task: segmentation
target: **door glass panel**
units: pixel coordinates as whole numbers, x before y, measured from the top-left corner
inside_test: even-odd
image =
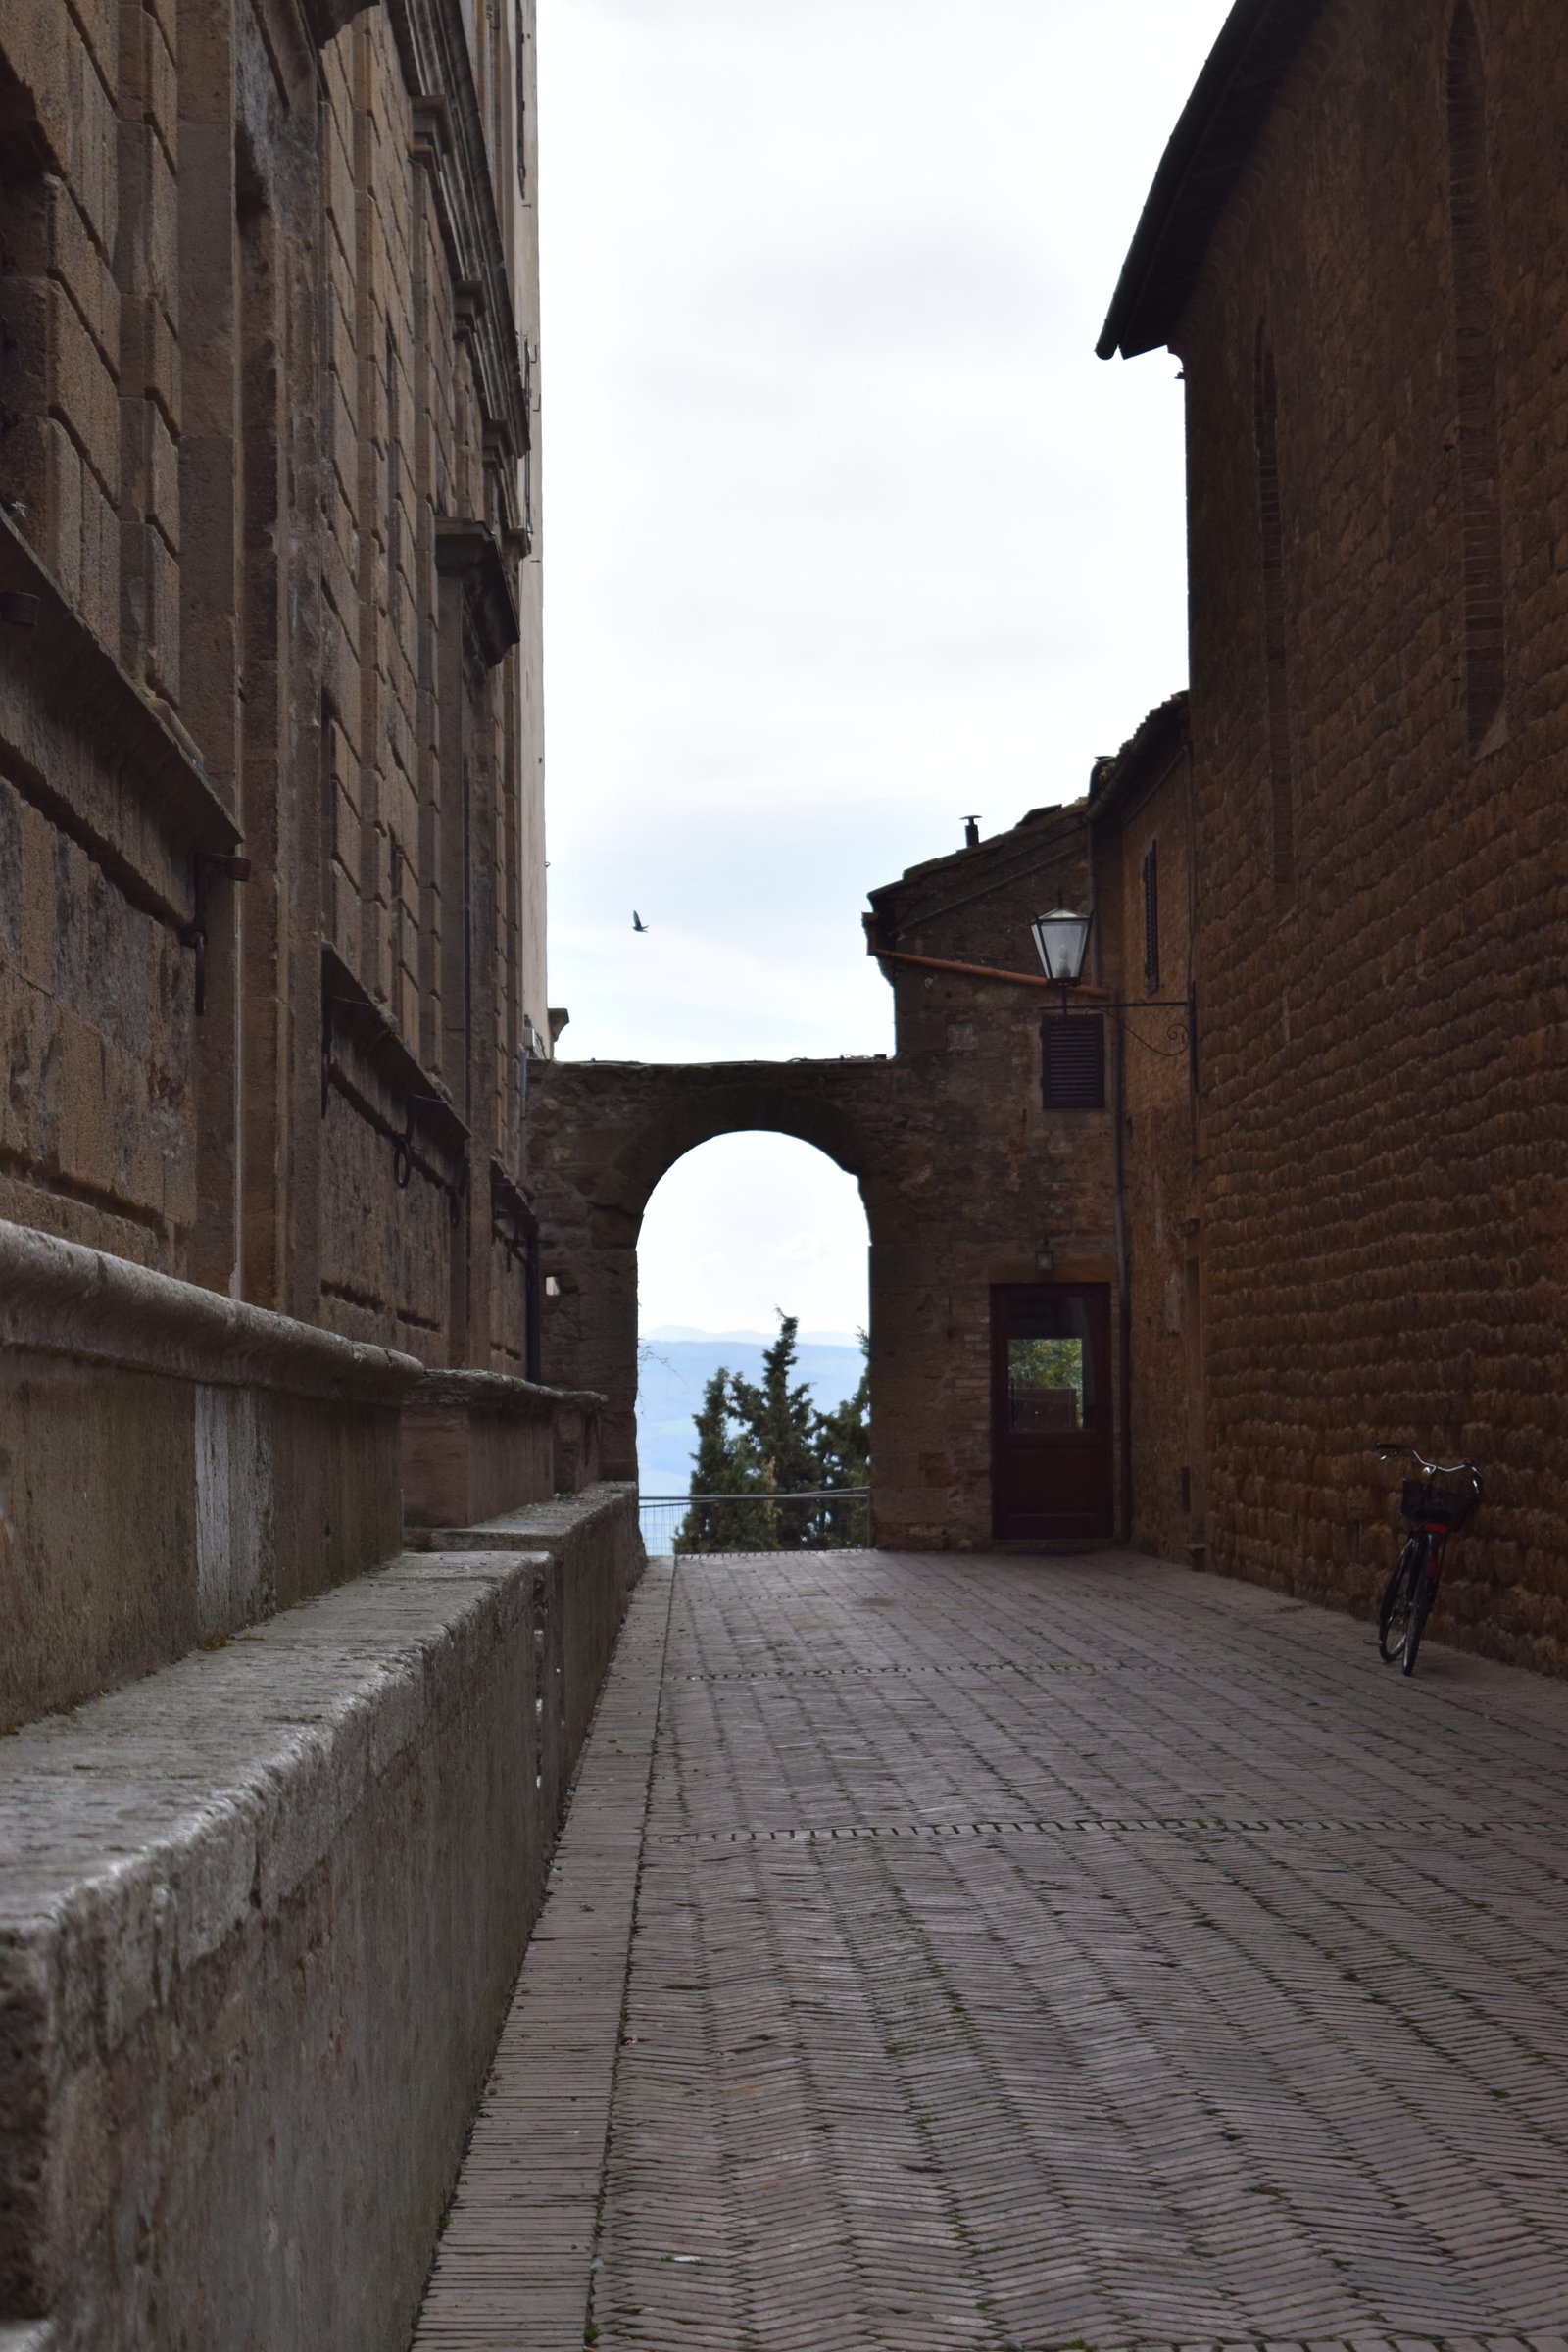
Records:
[[[1008,1428],[1015,1433],[1066,1432],[1081,1428],[1084,1408],[1086,1348],[1082,1339],[1061,1337],[1010,1338],[1007,1348]]]
[[[1009,1425],[1014,1431],[1059,1431],[1079,1429],[1098,1415],[1097,1370],[1092,1340],[1090,1300],[1080,1292],[1040,1290],[1009,1299],[1006,1314]]]

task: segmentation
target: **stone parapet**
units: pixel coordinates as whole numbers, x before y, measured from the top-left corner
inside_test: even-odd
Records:
[[[639,1531],[636,1487],[630,1484],[602,1483],[573,1497],[560,1496],[500,1515],[480,1525],[427,1531],[415,1541],[437,1553],[526,1551],[546,1555],[552,1564],[539,1638],[551,1660],[550,1671],[562,1695],[559,1766],[564,1790],[564,1759],[574,1755],[587,1731],[595,1694],[608,1664],[629,1596],[647,1564]]]
[[[402,1540],[398,1459],[400,1404],[422,1371],[413,1358],[339,1338],[94,1250],[0,1221],[0,1602],[10,1633],[0,1664],[0,1728],[77,1702],[356,1576],[398,1551]]]
[[[151,2352],[155,2344],[331,2344],[337,2352],[391,2352],[407,2342],[440,2218],[543,1885],[561,1801],[624,1606],[629,1507],[604,1495],[551,1507],[553,1546],[413,1555],[76,1710],[28,1725],[0,1747],[0,2340],[65,2352]]]
[[[473,1369],[429,1372],[403,1407],[402,1465],[405,1518],[410,1529],[466,1528],[515,1508],[594,1484],[599,1472],[599,1422],[605,1399],[594,1392],[554,1390],[508,1375]]]

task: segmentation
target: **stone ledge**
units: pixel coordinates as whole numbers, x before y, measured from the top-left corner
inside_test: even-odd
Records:
[[[564,1405],[591,1410],[602,1407],[606,1399],[598,1391],[555,1389],[510,1375],[480,1370],[441,1369],[426,1372],[412,1402],[421,1406],[427,1403],[460,1406],[471,1412],[548,1416]]]
[[[422,1374],[415,1359],[318,1331],[91,1250],[0,1221],[0,1729],[88,1698],[378,1565],[402,1548],[398,1406]]]
[[[0,1344],[190,1382],[234,1387],[267,1387],[299,1396],[372,1403],[398,1403],[424,1375],[418,1360],[384,1348],[357,1343],[124,1260],[0,1220]]]
[[[593,1392],[554,1390],[509,1375],[479,1370],[442,1370],[429,1373],[405,1401],[402,1429],[402,1471],[406,1521],[411,1531],[488,1523],[494,1514],[592,1485],[599,1470],[599,1417],[605,1400]]]
[[[578,1495],[545,1498],[471,1526],[423,1530],[411,1537],[411,1548],[419,1552],[460,1553],[536,1549],[553,1553],[569,1545],[582,1532],[602,1521],[629,1519],[635,1529],[637,1489],[628,1482],[599,1482]]]
[[[629,1595],[641,1580],[647,1564],[639,1530],[636,1488],[628,1484],[605,1483],[588,1488],[581,1495],[544,1499],[473,1527],[431,1530],[412,1539],[427,1551],[450,1556],[537,1552],[549,1555],[553,1668],[564,1693],[562,1757],[573,1753],[588,1728],[588,1713],[581,1708],[581,1692],[597,1685],[592,1659],[609,1656]]]
[[[554,1755],[568,1717],[586,1724],[609,1652],[551,1623],[548,1554],[413,1556],[89,1705],[28,1726],[0,1747],[0,2311],[52,2318],[60,2352],[105,2352],[161,2341],[331,2343],[342,2352],[377,2352],[408,2337],[431,2243],[542,1886],[558,1795]],[[602,1592],[568,1588],[566,1605],[618,1626],[610,1555],[600,1553]],[[4,2352],[40,2352],[49,2335],[16,2329]],[[581,1691],[548,1664],[580,1660]]]

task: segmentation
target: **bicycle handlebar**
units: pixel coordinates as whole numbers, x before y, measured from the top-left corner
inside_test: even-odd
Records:
[[[1381,1458],[1409,1458],[1415,1460],[1426,1475],[1466,1475],[1473,1481],[1478,1497],[1483,1490],[1483,1476],[1476,1464],[1469,1460],[1446,1464],[1432,1461],[1420,1453],[1415,1447],[1393,1441],[1379,1441],[1374,1449]]]

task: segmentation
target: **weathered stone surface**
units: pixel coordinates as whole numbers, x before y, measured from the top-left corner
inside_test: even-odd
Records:
[[[551,1390],[502,1374],[457,1371],[429,1373],[403,1405],[401,1451],[405,1521],[411,1528],[462,1527],[578,1487],[577,1468],[591,1446],[604,1400],[594,1393]]]
[[[312,0],[311,9],[21,0],[0,21],[5,513],[0,515],[0,585],[40,601],[37,629],[8,627],[0,689],[0,938],[26,912],[25,954],[0,953],[0,1213],[423,1359],[527,1373],[535,1357],[519,1054],[545,1033],[540,601],[535,551],[537,258],[531,180],[533,1],[466,23],[447,0]],[[482,582],[437,577],[437,531],[483,544]],[[246,877],[212,862],[243,838]]]
[[[418,1364],[382,1348],[362,1347],[78,1246],[0,1223],[0,1608],[11,1631],[0,1657],[0,1726],[80,1700],[370,1568],[397,1550],[403,1538],[398,1476],[399,1405],[420,1377]]]
[[[636,1490],[628,1485],[607,1482],[588,1487],[575,1497],[560,1496],[501,1514],[477,1527],[430,1529],[414,1539],[424,1548],[442,1554],[520,1550],[547,1555],[553,1564],[541,1642],[550,1650],[553,1671],[563,1694],[560,1773],[585,1734],[601,1677],[610,1655],[627,1597],[647,1564],[639,1532]]]
[[[624,1604],[624,1545],[573,1542],[564,1505],[556,1550],[410,1557],[92,1704],[25,1728],[0,1749],[0,2307],[17,2319],[53,2320],[53,2352],[133,2352],[184,2342],[235,2347],[318,2344],[384,2352],[406,2341],[439,2218],[541,1888],[559,1805]]]

